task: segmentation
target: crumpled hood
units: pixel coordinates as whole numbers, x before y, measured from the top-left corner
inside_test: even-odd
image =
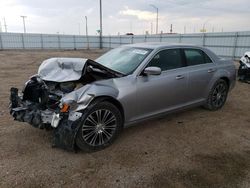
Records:
[[[40,78],[46,81],[61,82],[73,81],[78,80],[81,78],[83,69],[88,59],[78,58],[51,58],[44,61],[43,62],[40,66],[38,70],[38,74]]]

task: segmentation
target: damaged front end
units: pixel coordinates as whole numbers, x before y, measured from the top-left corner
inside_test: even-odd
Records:
[[[116,77],[120,74],[119,73],[113,72],[99,65],[95,62],[87,59],[71,58],[52,58],[43,62],[39,68],[38,75],[32,76],[25,84],[23,91],[19,93],[17,88],[11,88],[10,93],[10,113],[16,121],[26,122],[37,128],[44,129],[53,129],[54,133],[53,140],[53,146],[54,146],[70,150],[74,150],[74,144],[79,125],[79,122],[83,114],[84,110],[93,99],[95,97],[92,93],[87,91],[92,83],[98,80]]]

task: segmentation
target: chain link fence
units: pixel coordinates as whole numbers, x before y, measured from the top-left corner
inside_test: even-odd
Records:
[[[102,46],[105,48],[114,48],[124,44],[140,43],[145,42],[157,42],[178,43],[193,44],[206,47],[210,49],[220,56],[229,58],[234,59],[239,59],[246,51],[250,51],[250,31],[245,32],[232,32],[210,33],[188,34],[170,34],[148,35],[136,35],[128,36],[124,35],[116,36],[103,36],[102,41]],[[8,33],[1,32],[0,35],[0,50],[11,49],[56,49],[60,50],[75,49],[75,50],[88,48],[92,49],[100,47],[100,40],[99,36],[91,36],[77,35],[37,34]]]

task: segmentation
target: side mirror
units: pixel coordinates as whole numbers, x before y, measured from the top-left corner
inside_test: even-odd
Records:
[[[160,75],[161,73],[161,68],[157,67],[153,67],[152,65],[152,67],[148,67],[144,69],[143,73],[146,75]]]

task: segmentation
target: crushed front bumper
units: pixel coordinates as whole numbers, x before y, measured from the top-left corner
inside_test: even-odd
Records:
[[[79,127],[79,123],[82,115],[82,113],[78,112],[73,112],[73,111],[66,113],[62,113],[54,111],[48,109],[42,110],[38,104],[28,101],[23,101],[22,96],[18,96],[18,88],[11,88],[10,93],[10,114],[15,118],[13,119],[22,122],[26,122],[37,128],[44,129],[53,129],[54,134],[53,135],[53,146],[58,147],[69,150],[75,150],[75,138]]]
[[[25,122],[26,122],[37,128],[43,129],[45,128],[49,128],[52,121],[52,119],[54,112],[48,109],[42,111],[39,105],[39,104],[29,101],[23,101],[21,96],[18,96],[18,89],[16,88],[11,88],[10,93],[10,114],[15,118],[13,119],[18,121]]]

